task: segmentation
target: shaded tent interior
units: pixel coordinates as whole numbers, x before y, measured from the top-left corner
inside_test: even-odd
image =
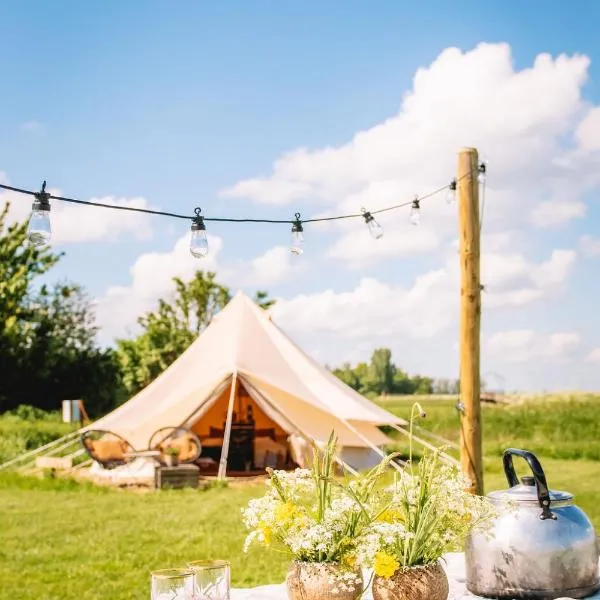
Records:
[[[269,416],[251,396],[241,381],[238,379],[230,382],[207,410],[190,428],[200,438],[202,445],[202,456],[199,461],[205,472],[216,471],[222,455],[227,426],[228,408],[233,386],[233,402],[227,462],[228,473],[262,471],[267,467],[283,469],[295,467],[298,463],[289,447],[288,432]]]
[[[354,469],[368,468],[380,460],[382,447],[390,441],[378,427],[385,425],[405,426],[406,422],[376,405],[349,387],[302,351],[271,319],[268,313],[257,306],[244,294],[238,293],[214,319],[210,325],[176,361],[154,381],[130,400],[88,427],[112,431],[128,440],[134,448],[145,448],[154,431],[163,426],[185,426],[199,436],[203,449],[197,464],[207,473],[218,471],[220,475],[263,471],[266,466],[285,468],[310,465],[312,455],[311,442],[324,443],[334,429],[339,441],[339,460]]]

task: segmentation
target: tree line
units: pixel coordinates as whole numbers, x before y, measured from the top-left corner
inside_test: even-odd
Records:
[[[420,375],[410,375],[393,363],[391,350],[387,348],[375,349],[369,363],[362,362],[354,366],[347,363],[338,368],[331,369],[333,373],[346,384],[362,394],[379,396],[384,395],[441,394],[457,394],[459,390],[459,380],[447,379],[437,379]]]
[[[104,414],[145,387],[177,359],[210,323],[212,319],[232,298],[229,288],[217,282],[215,274],[199,270],[189,282],[175,277],[171,296],[159,300],[156,309],[139,316],[138,333],[127,339],[118,339],[112,348],[99,347],[93,301],[79,284],[67,280],[49,286],[47,281],[64,255],[49,248],[31,247],[26,242],[27,222],[8,225],[8,203],[0,213],[0,413],[25,404],[46,410],[59,409],[63,399],[82,399],[91,418]],[[342,380],[361,393],[386,394],[441,393],[453,390],[452,383],[419,376],[409,376],[391,362],[391,353],[387,348],[374,351],[370,364],[346,365],[332,371]],[[266,291],[257,291],[254,300],[260,307],[267,308],[274,303]]]

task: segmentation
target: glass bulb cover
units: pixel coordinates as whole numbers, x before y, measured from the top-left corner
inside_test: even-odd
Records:
[[[367,224],[369,231],[371,235],[374,239],[379,239],[384,235],[383,229],[379,223],[375,219],[371,219]]]
[[[479,172],[478,175],[477,179],[480,184],[481,184],[485,183],[486,179],[486,173],[484,172]]]
[[[28,242],[33,246],[42,246],[48,244],[51,239],[51,224],[49,211],[45,210],[33,210],[29,221],[27,234]]]
[[[446,198],[447,203],[449,204],[453,204],[456,200],[456,190],[452,189],[449,189]]]
[[[413,225],[419,225],[420,223],[420,209],[418,208],[414,208],[414,206],[411,210],[410,216],[410,220]]]
[[[290,251],[294,254],[298,255],[302,255],[304,251],[303,249],[304,243],[304,237],[303,232],[299,231],[293,231],[292,234],[292,241]]]
[[[194,230],[191,232],[190,245],[190,251],[192,255],[196,258],[201,258],[206,257],[209,251],[209,247],[206,232],[205,230]]]

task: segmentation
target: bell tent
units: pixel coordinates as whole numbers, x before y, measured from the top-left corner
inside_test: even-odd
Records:
[[[217,454],[216,459],[237,460],[228,447],[233,432],[253,429],[252,434],[258,453],[265,448],[277,454],[278,448],[288,450],[296,463],[302,465],[310,460],[307,451],[309,441],[324,442],[334,429],[340,446],[340,460],[355,469],[369,467],[380,459],[379,449],[390,440],[377,427],[390,424],[404,426],[406,422],[384,410],[356,392],[304,353],[270,318],[269,314],[243,293],[238,293],[182,355],[156,379],[134,397],[89,427],[112,431],[129,440],[134,447],[144,447],[153,432],[163,426],[182,425],[191,429],[202,440],[203,456]],[[254,465],[260,465],[259,456],[254,456]]]

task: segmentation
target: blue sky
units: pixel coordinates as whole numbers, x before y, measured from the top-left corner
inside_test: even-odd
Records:
[[[317,156],[274,175],[273,164],[297,148],[343,150],[357,135],[397,116],[419,68],[429,68],[448,47],[475,53],[479,43],[508,44],[514,73],[533,68],[539,53],[588,56],[585,81],[561,71],[549,70],[539,88],[534,86],[509,110],[486,113],[490,100],[472,105],[474,93],[461,100],[464,86],[455,76],[447,79],[448,103],[426,89],[414,94],[423,137],[398,139],[398,189],[424,194],[453,177],[456,149],[474,143],[491,162],[484,229],[484,250],[501,244],[486,276],[491,283],[484,300],[498,305],[484,315],[484,371],[500,372],[512,389],[600,387],[600,328],[596,314],[599,221],[598,180],[582,184],[581,165],[599,166],[593,117],[588,119],[585,156],[576,155],[577,168],[566,169],[579,186],[575,191],[564,169],[553,170],[574,146],[577,128],[600,98],[597,24],[600,20],[600,6],[592,2],[549,3],[427,2],[412,6],[398,2],[139,2],[0,1],[0,77],[0,171],[12,185],[36,188],[44,178],[67,196],[106,198],[192,214],[197,205],[209,216],[289,218],[298,210],[305,216],[353,211],[359,198],[378,208],[396,202],[373,196],[394,177],[376,175],[379,145],[365,155],[376,164],[364,178],[336,187],[346,172]],[[307,229],[307,254],[295,263],[276,249],[289,244],[287,227],[224,225],[210,227],[219,254],[208,263],[231,288],[265,288],[282,299],[279,316],[282,326],[319,359],[330,363],[367,358],[374,346],[392,346],[396,361],[409,370],[450,377],[456,373],[456,309],[453,304],[428,306],[439,290],[423,291],[425,303],[406,297],[420,276],[445,269],[450,288],[454,213],[441,207],[430,230],[426,224],[422,241],[362,261],[331,257],[328,250],[340,239],[365,228],[359,221],[344,229]],[[125,222],[105,214],[64,210],[57,246],[68,253],[54,275],[80,281],[99,301],[99,319],[105,330],[104,342],[123,333],[165,288],[150,275],[159,271],[164,279],[193,268],[174,248],[187,229],[185,223],[135,217]],[[491,99],[508,79],[499,52],[486,68],[482,49],[481,71],[471,73]],[[558,249],[566,252],[534,275],[538,299],[518,301],[500,294],[523,291],[522,281]],[[378,303],[400,299],[399,310],[415,312],[389,326],[378,322]],[[429,167],[405,182],[411,147],[423,145],[416,153]],[[279,197],[276,190],[291,179],[311,188],[303,197]],[[360,283],[368,277],[392,290],[388,296]],[[502,133],[521,117],[530,119],[512,138]],[[253,187],[227,194],[223,191],[250,179]],[[464,75],[466,66],[457,59],[446,67]],[[548,270],[557,268],[562,282],[549,282]],[[511,272],[494,287],[494,277],[506,267]],[[382,220],[388,240],[396,222]],[[465,104],[465,127],[459,126],[461,104]],[[457,128],[448,130],[446,106]],[[370,328],[369,310],[379,324]],[[435,134],[425,137],[429,121]],[[13,204],[30,201],[12,197]]]

